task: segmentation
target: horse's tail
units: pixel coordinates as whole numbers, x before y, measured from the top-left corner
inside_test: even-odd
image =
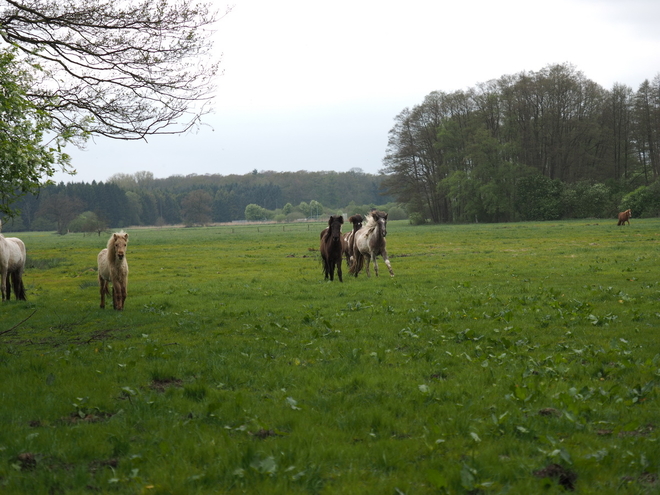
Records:
[[[364,255],[355,246],[353,256],[354,259],[352,264],[349,269],[349,273],[357,277],[359,272],[363,269],[364,263]]]
[[[15,296],[17,300],[26,300],[26,293],[23,281],[20,273],[14,272],[11,277],[12,278],[12,282],[14,286],[14,290]],[[9,284],[7,284],[7,285],[9,289]]]

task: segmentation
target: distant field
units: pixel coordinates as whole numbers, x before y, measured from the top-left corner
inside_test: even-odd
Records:
[[[295,493],[359,494],[502,493],[558,493],[639,494],[660,492],[659,392],[660,374],[660,219],[633,219],[630,226],[616,227],[616,219],[562,222],[423,226],[389,222],[387,242],[395,277],[391,279],[382,263],[379,277],[350,277],[344,266],[344,282],[324,282],[318,253],[319,235],[325,224],[249,225],[196,228],[128,230],[129,285],[125,311],[100,310],[95,257],[109,237],[20,233],[28,249],[27,302],[4,302],[0,312],[0,425],[0,493],[116,493],[120,494]]]

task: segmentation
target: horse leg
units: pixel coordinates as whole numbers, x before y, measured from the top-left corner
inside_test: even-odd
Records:
[[[121,306],[122,310],[124,309],[125,301],[127,297],[127,281],[125,281],[123,285],[122,283]]]
[[[113,308],[116,310],[123,310],[124,306],[124,302],[126,298],[126,287],[124,282],[115,280],[113,283]]]
[[[339,280],[339,281],[343,283],[342,274],[342,258],[340,257],[337,264],[337,272]]]
[[[391,264],[388,258],[386,250],[383,249],[381,254],[382,254],[383,259],[389,271],[391,277],[395,276],[394,275],[391,265]]]
[[[119,284],[116,280],[112,282],[113,309],[117,310],[121,310],[121,289],[122,291],[121,284]]]
[[[15,291],[18,298],[20,300],[26,301],[27,300],[25,287],[22,278],[22,274],[18,275],[18,273],[16,276]]]
[[[0,283],[0,289],[2,293],[2,299],[3,301],[7,299],[8,299],[7,288],[8,275],[6,267],[2,267],[2,269],[0,277],[1,278]]]
[[[376,277],[380,276],[379,275],[377,260],[377,255],[374,255],[373,257],[373,261],[374,269]]]
[[[99,279],[100,293],[101,300],[100,303],[100,308],[103,309],[105,308],[105,297],[106,293],[108,293],[107,283],[99,274],[98,281]]]
[[[364,256],[364,257],[366,261],[365,270],[368,278],[369,276],[370,278],[370,265],[371,257],[370,255],[365,253]]]

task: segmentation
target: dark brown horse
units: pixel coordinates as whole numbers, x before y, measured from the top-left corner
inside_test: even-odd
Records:
[[[618,226],[625,225],[626,221],[630,226],[630,222],[629,220],[632,216],[631,208],[627,210],[619,213],[618,216]]]
[[[357,231],[362,227],[363,217],[359,213],[348,218],[348,221],[353,224],[353,229],[347,233],[343,234],[344,240],[344,255],[346,259],[347,266],[350,268],[354,260],[354,236]]]
[[[357,277],[364,266],[366,258],[366,270],[367,276],[370,276],[369,269],[369,262],[373,261],[376,276],[378,276],[378,267],[376,257],[381,255],[392,277],[394,274],[386,250],[386,238],[387,232],[386,227],[388,214],[381,211],[372,211],[367,217],[367,222],[362,228],[355,233],[354,240],[355,245],[354,252],[354,261],[350,268],[350,273]]]
[[[342,267],[341,269],[344,240],[341,231],[341,227],[344,221],[343,216],[330,216],[327,227],[321,232],[320,239],[320,251],[322,259],[325,279],[334,280],[334,272],[336,267],[338,277],[340,282],[343,282],[342,275]]]

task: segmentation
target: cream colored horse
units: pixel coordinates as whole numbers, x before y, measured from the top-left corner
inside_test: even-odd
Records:
[[[116,310],[123,310],[125,301],[127,296],[128,268],[128,264],[126,258],[126,251],[128,240],[128,234],[123,232],[112,234],[108,242],[106,248],[100,251],[98,255],[98,277],[100,288],[101,301],[100,307],[105,309],[105,296],[110,294],[107,284],[112,283],[113,308]]]
[[[9,300],[11,293],[11,285],[14,284],[14,292],[17,300],[26,300],[25,290],[22,278],[26,260],[26,249],[23,241],[14,237],[6,238],[0,233],[0,269],[2,300]]]

